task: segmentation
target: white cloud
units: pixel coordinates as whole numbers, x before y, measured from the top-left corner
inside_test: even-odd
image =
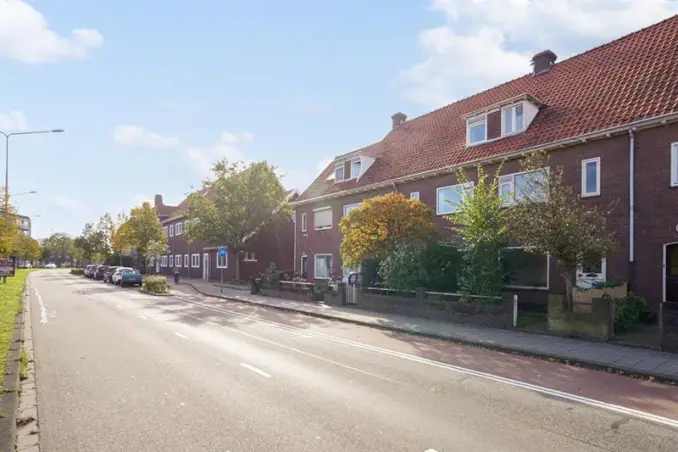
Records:
[[[0,114],[0,130],[7,132],[23,131],[27,130],[27,121],[25,116],[23,112],[18,110],[14,110],[6,114]]]
[[[50,28],[47,22],[40,12],[23,0],[0,0],[0,56],[32,64],[68,59],[79,59],[86,58],[92,50],[98,49],[103,43],[103,37],[96,29],[74,29],[69,38],[60,36]]]
[[[58,195],[49,200],[49,204],[52,208],[60,212],[67,213],[82,213],[83,207],[80,202],[74,199],[64,196]]]
[[[678,13],[678,2],[671,0],[432,0],[431,9],[444,13],[446,21],[444,25],[423,31],[418,38],[425,59],[400,73],[398,82],[410,100],[433,109],[529,72],[531,56],[549,47],[562,59]]]
[[[236,134],[229,132],[223,132],[218,141],[214,145],[205,148],[199,147],[190,147],[186,149],[186,156],[191,167],[203,177],[207,177],[211,175],[211,170],[213,166],[217,161],[225,158],[230,162],[242,161],[248,163],[249,161],[241,148],[254,140],[254,135],[249,132],[244,132]]]
[[[173,148],[180,146],[180,140],[176,137],[169,137],[161,135],[157,133],[146,130],[143,127],[130,125],[117,126],[114,130],[114,141],[119,144],[126,147],[147,148],[155,149],[166,148]]]

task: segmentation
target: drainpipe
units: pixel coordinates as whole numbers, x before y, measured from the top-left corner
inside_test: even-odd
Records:
[[[631,128],[629,131],[629,263],[634,263],[635,259],[635,129]]]
[[[294,212],[293,223],[293,244],[294,248],[293,253],[293,273],[296,273],[297,251],[297,220],[296,222],[297,217],[296,212],[297,214],[296,208]]]

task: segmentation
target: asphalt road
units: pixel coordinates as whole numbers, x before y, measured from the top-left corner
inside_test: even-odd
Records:
[[[59,270],[32,273],[30,280],[42,452],[167,451],[380,451],[521,451],[676,451],[678,431],[662,417],[655,421],[600,404],[576,402],[564,395],[551,393],[450,365],[450,359],[430,360],[417,353],[406,353],[375,343],[374,330],[281,313],[244,312],[239,304],[213,303],[199,296],[153,297],[72,276]],[[633,400],[651,401],[663,415],[670,415],[678,404],[675,388],[638,386],[638,393],[624,395]],[[573,374],[592,383],[604,373]],[[541,367],[538,360],[527,360],[543,373],[556,372]],[[467,347],[458,356],[470,353]]]

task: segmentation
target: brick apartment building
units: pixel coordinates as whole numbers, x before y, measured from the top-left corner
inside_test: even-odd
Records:
[[[179,268],[181,277],[191,277],[217,281],[221,280],[227,281],[235,279],[235,267],[236,259],[240,259],[240,280],[246,280],[258,276],[273,262],[283,271],[293,271],[294,227],[292,218],[285,222],[267,223],[252,233],[251,237],[246,240],[245,250],[238,255],[228,252],[226,258],[222,258],[217,255],[217,247],[211,247],[198,240],[188,243],[183,232],[187,228],[188,220],[182,213],[188,208],[188,197],[177,206],[164,205],[161,195],[156,195],[154,204],[167,239],[168,253],[155,263],[155,272],[171,276],[174,267]],[[286,195],[288,201],[294,200],[298,195],[297,190],[289,190]],[[201,194],[209,199],[210,194],[209,190],[200,190]]]
[[[548,150],[552,167],[562,166],[566,180],[574,186],[583,203],[606,205],[615,198],[619,202],[608,220],[620,244],[617,254],[576,273],[580,286],[597,281],[627,281],[631,290],[646,297],[655,310],[661,300],[678,301],[678,38],[678,15],[664,21],[558,63],[556,53],[546,50],[533,56],[531,73],[408,121],[402,112],[392,115],[392,128],[381,141],[335,158],[295,202],[296,230],[295,269],[316,280],[345,273],[339,253],[341,237],[337,226],[340,218],[366,198],[396,190],[433,207],[442,226],[442,215],[453,212],[449,200],[459,199],[461,186],[456,183],[455,170],[461,167],[473,168],[481,162],[491,174],[504,161],[500,182],[501,193],[516,197],[515,190],[525,179],[517,159],[530,151]],[[525,255],[513,289],[524,297],[544,300],[546,293],[565,291],[552,260],[546,256],[534,256],[518,248],[506,251]]]

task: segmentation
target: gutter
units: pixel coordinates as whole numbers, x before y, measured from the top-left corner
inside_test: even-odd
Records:
[[[629,128],[628,132],[629,136],[629,262],[633,263],[635,259],[635,178],[635,128]]]
[[[459,168],[471,167],[480,164],[507,160],[511,158],[523,156],[530,153],[541,150],[545,151],[584,143],[589,140],[601,138],[609,138],[613,135],[625,133],[632,127],[636,130],[654,127],[678,121],[678,112],[668,114],[640,120],[625,124],[577,136],[539,145],[500,155],[461,163],[419,173],[408,175],[361,187],[328,194],[290,203],[291,207],[296,207],[329,199],[371,191],[389,186],[394,183],[402,183],[453,172]]]

